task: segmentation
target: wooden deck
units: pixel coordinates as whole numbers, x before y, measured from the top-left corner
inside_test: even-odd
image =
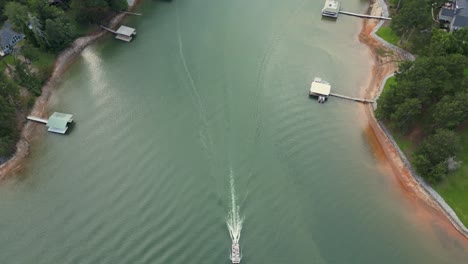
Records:
[[[353,101],[364,103],[375,103],[375,100],[366,99],[362,98],[356,98],[347,96],[334,93],[330,93],[330,96],[332,96],[336,97]]]
[[[343,14],[353,16],[364,18],[377,19],[387,20],[391,20],[391,18],[389,17],[375,16],[362,14],[354,13],[346,11],[339,11],[340,14]]]

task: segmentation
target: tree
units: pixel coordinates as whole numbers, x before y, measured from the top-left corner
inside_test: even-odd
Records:
[[[408,131],[411,125],[415,123],[421,115],[421,111],[422,107],[421,102],[416,98],[412,98],[404,100],[404,102],[396,106],[396,112],[392,113],[390,117],[393,127],[405,133]]]
[[[127,0],[109,0],[109,4],[110,8],[114,11],[120,11],[127,10],[128,8],[128,4]]]
[[[435,134],[430,136],[422,142],[420,146],[413,155],[413,163],[420,174],[431,182],[436,182],[442,180],[441,173],[443,172],[447,173],[448,169],[447,160],[455,155],[461,149],[460,138],[455,132],[444,129],[438,129]]]
[[[414,33],[415,30],[420,31],[431,27],[432,21],[431,16],[430,5],[428,1],[422,0],[412,0],[405,2],[397,15],[393,17],[391,27],[398,35],[402,36],[406,34],[410,35]]]
[[[74,0],[71,4],[71,8],[75,14],[76,20],[82,23],[98,23],[102,21],[107,15],[110,9],[107,1],[103,0]]]
[[[0,22],[3,23],[7,18],[4,13],[3,11],[1,14],[0,12]],[[6,4],[6,0],[0,0],[0,10],[4,10],[4,8]]]
[[[16,2],[9,2],[5,5],[5,9],[4,14],[16,29],[22,32],[26,31],[29,20],[29,14],[27,6],[21,4]]]
[[[47,19],[54,19],[65,14],[63,10],[49,4],[48,1],[40,0],[28,0],[28,4],[29,8],[34,15],[40,20],[42,24],[46,24],[45,23]]]
[[[0,145],[0,157],[4,157],[8,155],[13,152],[14,148],[14,143],[16,140],[17,134],[15,133],[16,127],[15,107],[14,103],[18,93],[17,87],[12,84],[6,77],[1,74],[0,79]]]
[[[468,116],[468,92],[463,92],[453,96],[446,96],[441,99],[435,106],[432,115],[432,127],[436,129],[439,128],[453,129],[459,126],[462,122],[466,120]]]
[[[51,50],[56,51],[60,51],[71,43],[76,35],[75,27],[71,24],[65,16],[61,16],[55,19],[46,19],[45,33],[48,40],[49,46]]]

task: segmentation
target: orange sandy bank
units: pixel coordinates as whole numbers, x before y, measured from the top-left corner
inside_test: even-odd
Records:
[[[398,181],[402,191],[409,199],[408,200],[416,205],[422,211],[418,213],[418,217],[426,218],[425,220],[439,226],[443,226],[448,233],[461,240],[468,250],[468,235],[464,231],[462,226],[457,225],[430,194],[419,184],[401,158],[398,151],[382,129],[375,118],[374,113],[373,106],[370,104],[365,106],[365,111],[368,122],[366,133],[377,156],[381,158]],[[359,36],[359,40],[368,46],[371,52],[374,62],[368,86],[366,90],[366,98],[375,98],[378,94],[383,81],[397,70],[398,66],[396,62],[406,59],[404,55],[390,50],[372,36],[372,32],[379,22],[375,20],[364,20],[362,29]],[[382,8],[381,3],[372,0],[369,12],[376,15],[381,15]]]

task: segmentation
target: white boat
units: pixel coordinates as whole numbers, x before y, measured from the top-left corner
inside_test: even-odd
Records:
[[[337,18],[340,10],[340,2],[339,2],[336,0],[326,0],[324,7],[322,10],[322,16]]]
[[[234,263],[240,263],[241,259],[241,257],[240,248],[238,243],[233,243],[232,246],[230,258],[233,264]]]

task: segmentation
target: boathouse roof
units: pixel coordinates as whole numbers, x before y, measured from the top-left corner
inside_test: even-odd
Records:
[[[310,92],[310,94],[317,95],[321,95],[328,96],[330,93],[331,89],[331,85],[328,83],[324,81],[323,81],[319,78],[315,78],[311,85]]]
[[[135,30],[136,29],[125,26],[121,26],[116,32],[117,34],[122,35],[129,37],[133,35],[131,34],[134,34]]]
[[[325,2],[324,9],[338,11],[339,6],[339,2],[335,0],[328,0]]]
[[[71,114],[67,114],[55,112],[49,117],[47,124],[48,130],[52,132],[60,133],[64,134],[68,128],[68,123],[72,122],[72,116]]]

